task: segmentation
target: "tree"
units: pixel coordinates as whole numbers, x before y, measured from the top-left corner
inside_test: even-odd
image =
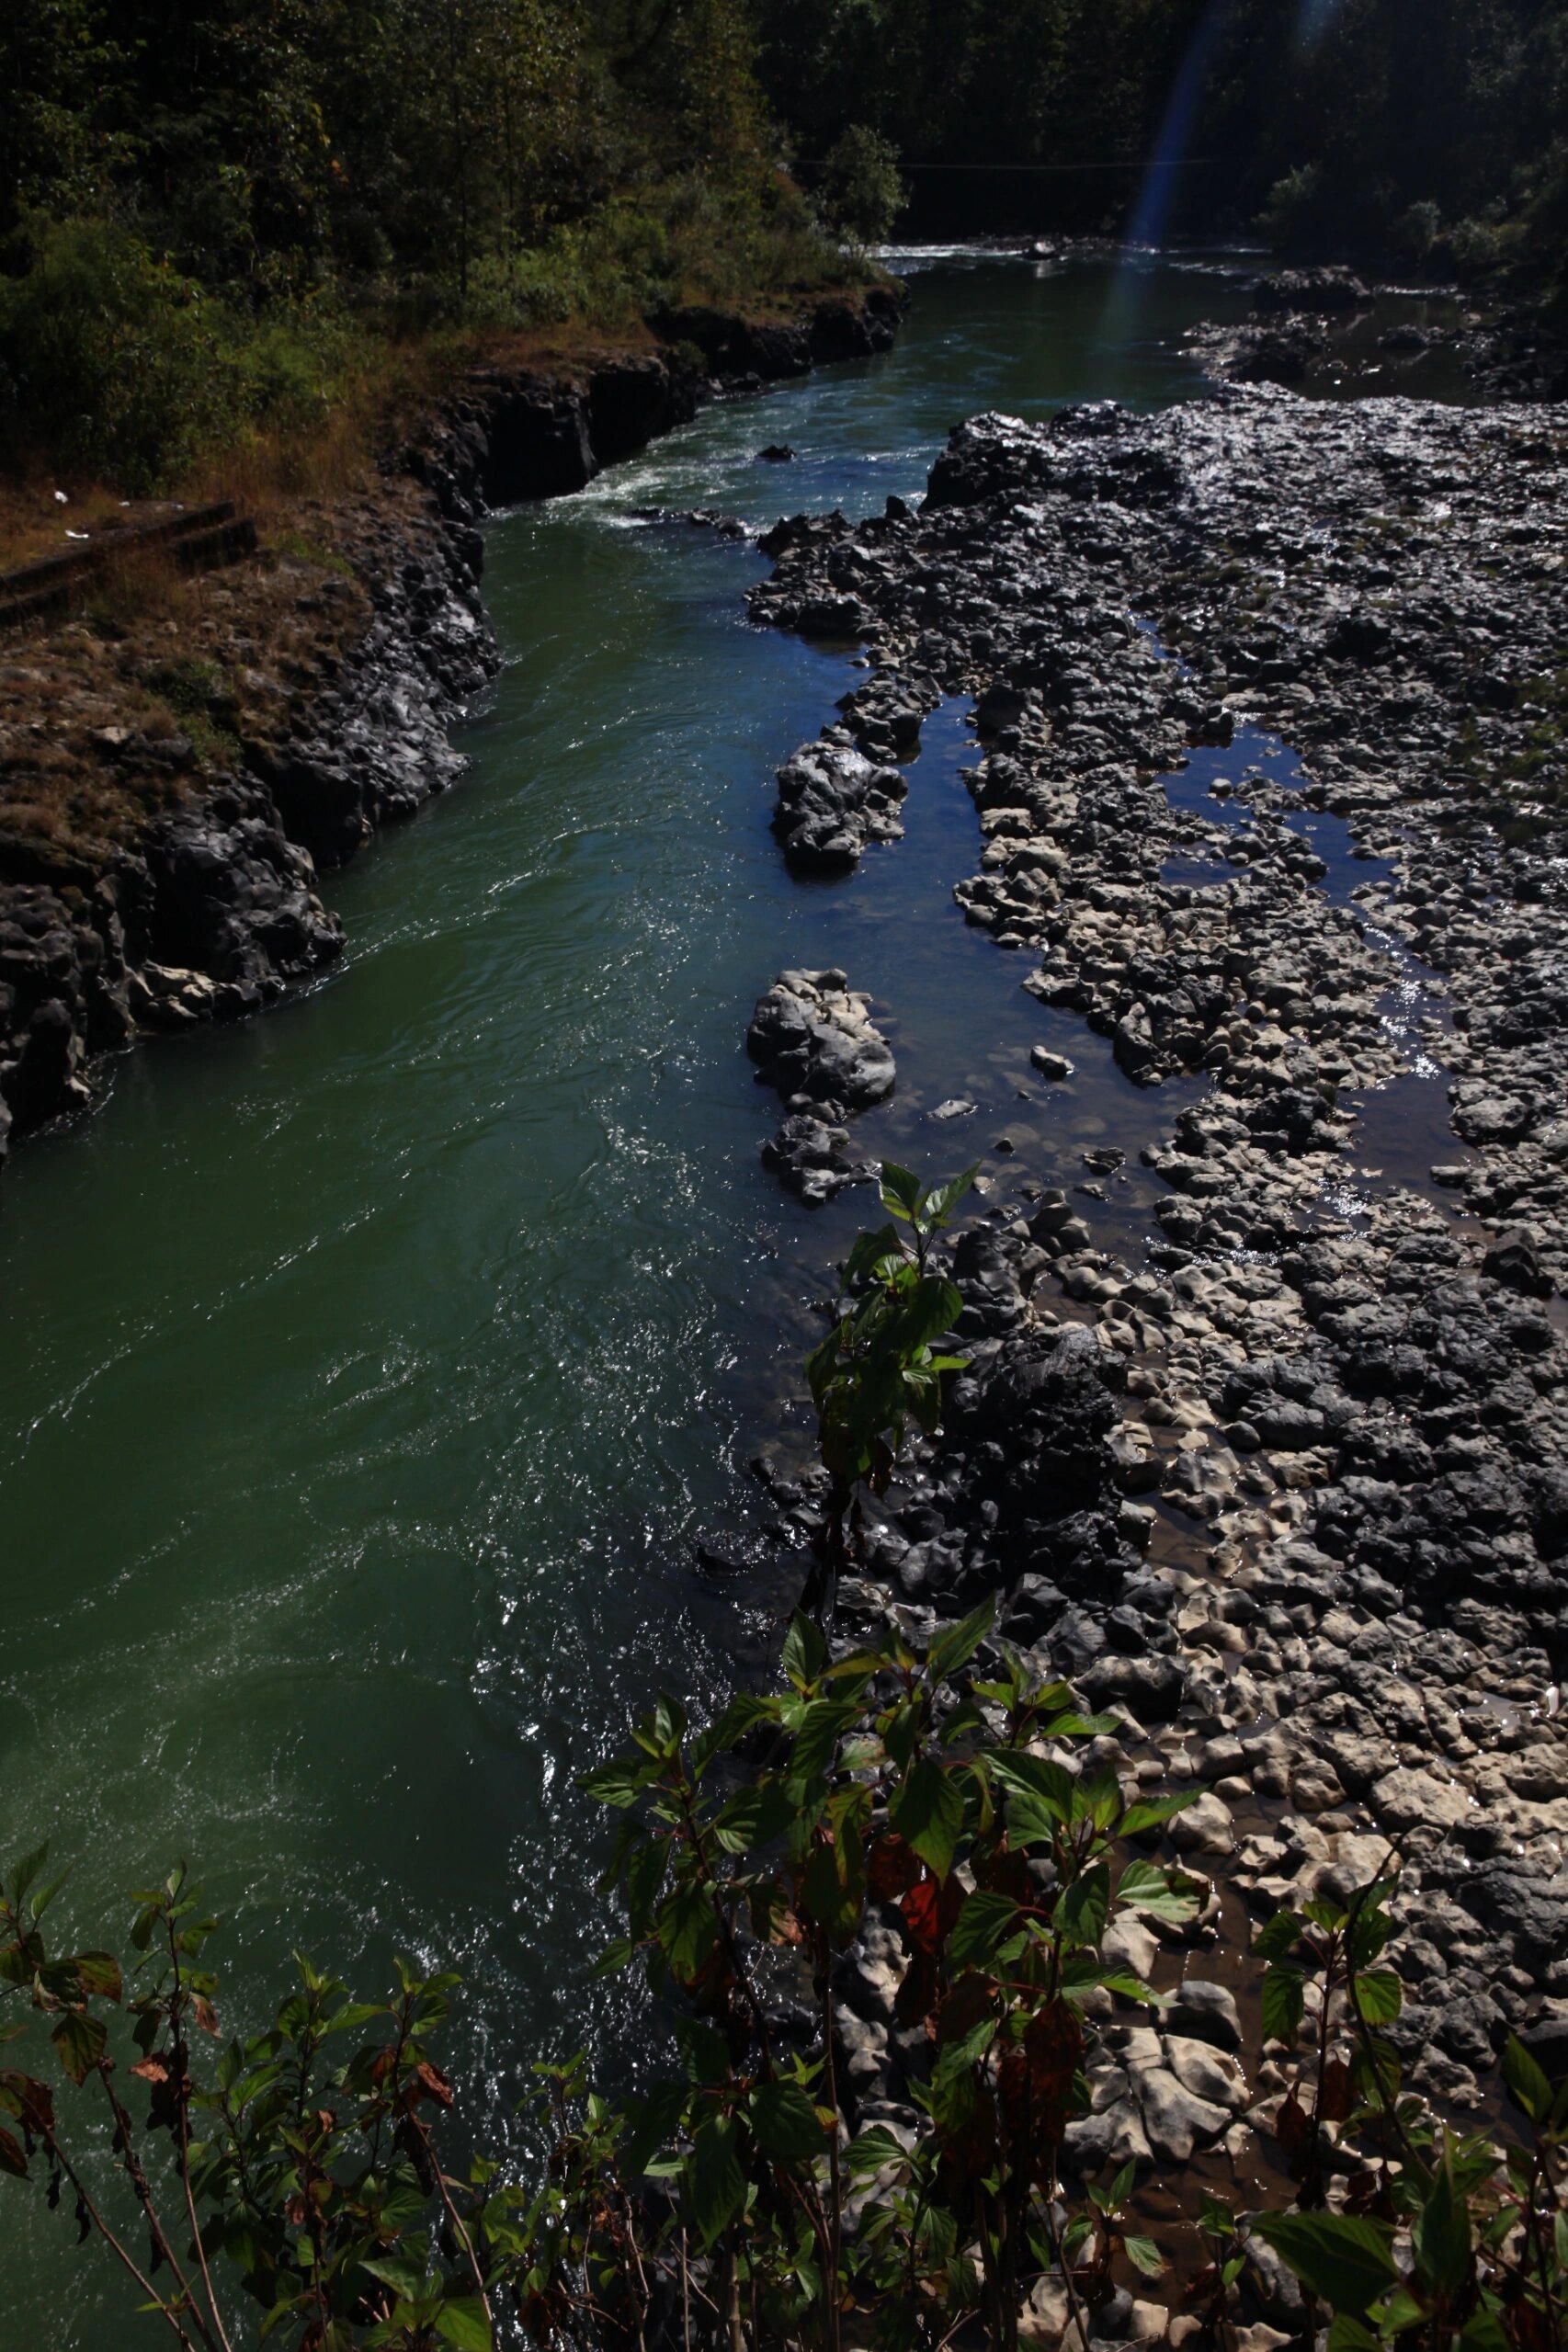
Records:
[[[860,247],[885,241],[908,195],[899,172],[897,150],[880,132],[861,123],[846,129],[824,160],[816,192],[823,216],[835,233]]]

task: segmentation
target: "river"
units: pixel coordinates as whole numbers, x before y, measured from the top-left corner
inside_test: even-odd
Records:
[[[225,2019],[255,2022],[284,1989],[291,1943],[374,1994],[394,1948],[461,1971],[468,1987],[451,2056],[479,2084],[478,2121],[507,2116],[533,2051],[612,2044],[623,2017],[585,1976],[603,1927],[585,1812],[569,1784],[662,1681],[699,1702],[775,1640],[772,1596],[690,1566],[692,1535],[743,1527],[759,1509],[746,1459],[778,1425],[829,1261],[868,1203],[858,1193],[815,1220],[783,1195],[757,1160],[778,1108],[754,1085],[742,1040],[755,997],[786,965],[839,963],[887,1009],[901,1091],[859,1139],[943,1172],[1009,1138],[1051,1182],[1090,1144],[1145,1133],[1149,1113],[1081,1024],[1025,996],[1020,965],[963,926],[949,888],[975,866],[960,710],[927,724],[900,844],[827,888],[790,881],[768,829],[774,767],[823,724],[854,677],[844,658],[747,625],[742,594],[762,565],[752,547],[638,510],[703,506],[746,518],[916,495],[950,421],[990,405],[1037,417],[1082,396],[1160,404],[1201,388],[1176,339],[1187,324],[1245,309],[1233,276],[924,256],[911,318],[894,353],[717,408],[577,497],[499,517],[489,530],[487,593],[508,665],[463,736],[473,767],[460,789],[328,881],[351,944],[332,979],[260,1022],[143,1046],[117,1064],[96,1115],[16,1154],[0,1211],[0,1744],[6,1861],[43,1836],[78,1869],[55,1916],[90,1941],[110,1941],[119,1892],[187,1856],[224,1918]],[[0,2199],[0,2347],[102,2352],[127,2340],[120,2296],[61,2214],[8,2189]],[[1153,1179],[1133,1170],[1099,1217],[1131,1241],[1146,1229]],[[1082,1087],[1028,1087],[1028,1045],[1047,1040],[1087,1067]],[[791,466],[756,462],[767,442],[793,445]],[[976,1108],[949,1123],[928,1114],[954,1097]]]

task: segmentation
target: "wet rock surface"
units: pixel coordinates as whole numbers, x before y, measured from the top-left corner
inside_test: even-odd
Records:
[[[747,1051],[758,1064],[757,1078],[784,1096],[790,1115],[764,1152],[764,1159],[798,1195],[813,1205],[850,1184],[864,1181],[873,1173],[865,1164],[844,1164],[838,1156],[849,1140],[843,1119],[888,1097],[895,1088],[896,1070],[891,1048],[870,1017],[869,995],[850,990],[843,970],[787,971],[758,1001],[746,1037]]]
[[[1507,2029],[1568,2037],[1568,1755],[1558,1693],[1568,1653],[1568,1128],[1561,1073],[1568,961],[1562,597],[1568,543],[1568,414],[1313,404],[1267,386],[1140,419],[1099,403],[1038,428],[990,415],[955,429],[920,514],[796,521],[774,535],[775,574],[752,595],[756,617],[800,628],[830,592],[855,597],[872,704],[924,709],[961,693],[980,713],[975,873],[955,892],[966,919],[1018,952],[1026,987],[1100,1034],[1150,1107],[1144,1160],[1167,1185],[1141,1262],[1096,1249],[1088,1215],[1011,1158],[951,1257],[971,1368],[872,1525],[841,1607],[921,1632],[996,1591],[1001,1630],[1125,1721],[1100,1751],[1124,1775],[1205,1785],[1176,1847],[1220,1892],[1193,1928],[1152,1931],[1137,1964],[1184,1991],[1156,2031],[1129,2017],[1108,2038],[1079,2158],[1162,2166],[1270,2139],[1279,2068],[1249,2108],[1229,2063],[1242,2032],[1216,1966],[1221,1922],[1367,1882],[1396,1846],[1403,1867],[1396,1960],[1409,2004],[1396,2031],[1420,2086],[1456,2110],[1477,2104]],[[929,2056],[897,2024],[903,1948],[893,1914],[844,1965],[845,2061],[867,2112],[902,2119]],[[1361,1169],[1367,1118],[1432,1056],[1449,1074],[1454,1138],[1443,1158]],[[1304,767],[1289,787],[1241,753],[1207,813],[1165,789],[1195,748],[1248,742],[1274,729]],[[1334,874],[1291,818],[1314,811],[1344,821],[1352,863]],[[778,1522],[786,1542],[812,1534],[810,1479]],[[1198,857],[1202,886],[1165,869]]]
[[[869,840],[897,840],[904,830],[896,810],[908,787],[896,767],[879,765],[854,747],[846,730],[837,729],[817,743],[803,746],[778,770],[778,803],[772,824],[791,866],[805,872],[842,873],[857,864]]]

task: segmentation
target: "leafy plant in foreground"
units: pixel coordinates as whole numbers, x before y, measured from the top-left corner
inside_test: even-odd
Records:
[[[1059,2151],[1069,2121],[1085,2111],[1090,1997],[1104,1990],[1154,2003],[1151,1988],[1100,1955],[1108,1924],[1127,1909],[1181,1923],[1197,1911],[1199,1891],[1177,1871],[1124,1848],[1191,1801],[1191,1794],[1129,1803],[1113,1772],[1071,1754],[1113,1724],[1078,1712],[1066,1685],[1037,1677],[1009,1652],[998,1679],[967,1684],[960,1676],[993,1623],[989,1605],[916,1653],[898,1636],[836,1660],[803,1615],[791,1627],[782,1694],[737,1697],[711,1730],[689,1739],[681,1710],[666,1699],[638,1729],[635,1751],[587,1777],[587,1790],[625,1816],[608,1878],[625,1892],[629,1931],[604,1957],[611,1971],[642,1961],[654,1986],[679,1992],[684,2079],[660,2084],[637,2108],[623,2155],[668,2186],[668,2209],[621,2268],[619,2293],[645,2315],[649,2278],[678,2279],[688,2312],[697,2261],[710,2325],[738,2341],[839,2344],[846,2329],[890,2345],[937,2343],[971,2314],[997,2346],[1012,2346],[1028,2283],[1056,2265],[1075,2301],[1108,2295],[1116,2252],[1152,2270],[1159,2256],[1120,2221],[1124,2176],[1062,2235],[1056,2214]],[[913,2087],[926,2121],[910,2143],[881,2124],[850,2133],[835,2030],[835,1964],[881,1903],[895,1906],[907,1958],[894,2014],[928,2039],[930,2074]],[[808,1984],[812,2031],[790,2026]]]
[[[28,2014],[0,2027],[0,2041],[47,2039],[57,2064],[47,2074],[14,2064],[0,2072],[0,2170],[20,2179],[41,2176],[50,2206],[71,2195],[80,2240],[96,2235],[140,2291],[142,2304],[188,2352],[228,2352],[256,2336],[240,2315],[248,2301],[264,2335],[314,2352],[372,2345],[391,2352],[487,2352],[494,2340],[490,2290],[512,2239],[516,2191],[490,2197],[494,2168],[478,2163],[463,2185],[444,2173],[431,2127],[453,2105],[453,2090],[428,2054],[456,1978],[420,1979],[400,1965],[398,1991],[384,2004],[356,2004],[342,1984],[297,1959],[300,1983],[265,2033],[223,2041],[205,1948],[215,1926],[183,1868],[136,1897],[125,1968],[108,1951],[60,1952],[48,1946],[43,1922],[65,1874],[40,1884],[48,1849],[40,1848],[0,1882],[0,1989]],[[108,2124],[112,2163],[107,2178],[90,2146],[95,2125]],[[109,2027],[118,2017],[129,2025],[129,2050],[113,2047]],[[131,2109],[147,2096],[144,2124]]]
[[[965,1368],[966,1358],[934,1353],[934,1345],[963,1312],[960,1295],[950,1281],[930,1270],[933,1244],[974,1182],[976,1168],[938,1185],[925,1187],[913,1173],[890,1161],[881,1170],[881,1198],[892,1221],[858,1236],[843,1270],[840,1298],[830,1330],[805,1363],[807,1379],[818,1416],[820,1453],[829,1479],[825,1566],[836,1574],[846,1557],[847,1530],[862,1483],[878,1494],[886,1492],[910,1417],[929,1435],[940,1424],[942,1375]]]
[[[1311,2299],[1331,2312],[1330,2352],[1556,2352],[1568,2336],[1568,2084],[1554,2089],[1522,2043],[1511,2037],[1504,2057],[1504,2077],[1530,2126],[1529,2145],[1498,2148],[1488,2134],[1454,2135],[1403,2085],[1399,2054],[1380,2028],[1392,2024],[1403,2008],[1403,1986],[1395,1970],[1381,1965],[1394,1926],[1389,1905],[1396,1880],[1385,1874],[1342,1904],[1320,1898],[1276,1914],[1256,1937],[1253,1949],[1267,1962],[1262,1988],[1265,2037],[1290,2043],[1309,2026],[1310,2109],[1294,2087],[1280,2104],[1275,2127],[1301,2195],[1297,2211],[1255,2215],[1249,2226],[1293,2268]],[[1346,2187],[1337,2210],[1328,2210],[1329,2153]]]

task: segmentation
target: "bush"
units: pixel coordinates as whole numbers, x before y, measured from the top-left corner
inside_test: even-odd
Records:
[[[1476,279],[1492,276],[1502,267],[1506,255],[1506,239],[1497,222],[1488,219],[1470,219],[1458,222],[1449,233],[1448,243],[1454,267],[1462,279]]]
[[[0,283],[0,359],[14,438],[23,448],[47,448],[66,466],[107,476],[134,494],[152,491],[191,457],[223,416],[222,340],[215,323],[218,307],[194,282],[179,276],[129,231],[98,221],[32,223],[30,265],[22,277]]]
[[[1412,204],[1394,224],[1393,240],[1398,251],[1422,264],[1426,265],[1438,242],[1441,232],[1441,216],[1438,205],[1429,199]]]
[[[818,187],[818,201],[824,220],[834,233],[859,248],[885,241],[908,196],[899,171],[897,149],[877,131],[864,125],[851,125],[825,157]]]
[[[1316,163],[1295,168],[1274,184],[1258,221],[1258,227],[1270,242],[1287,254],[1312,248],[1321,233],[1327,209],[1322,165]]]
[[[291,306],[252,314],[183,277],[127,229],[110,222],[82,219],[30,224],[30,266],[20,278],[0,281],[0,389],[6,396],[10,460],[43,452],[63,469],[101,477],[134,495],[166,489],[214,448],[234,446],[253,426],[297,436],[317,430],[348,390],[357,355],[356,337],[336,316]]]

